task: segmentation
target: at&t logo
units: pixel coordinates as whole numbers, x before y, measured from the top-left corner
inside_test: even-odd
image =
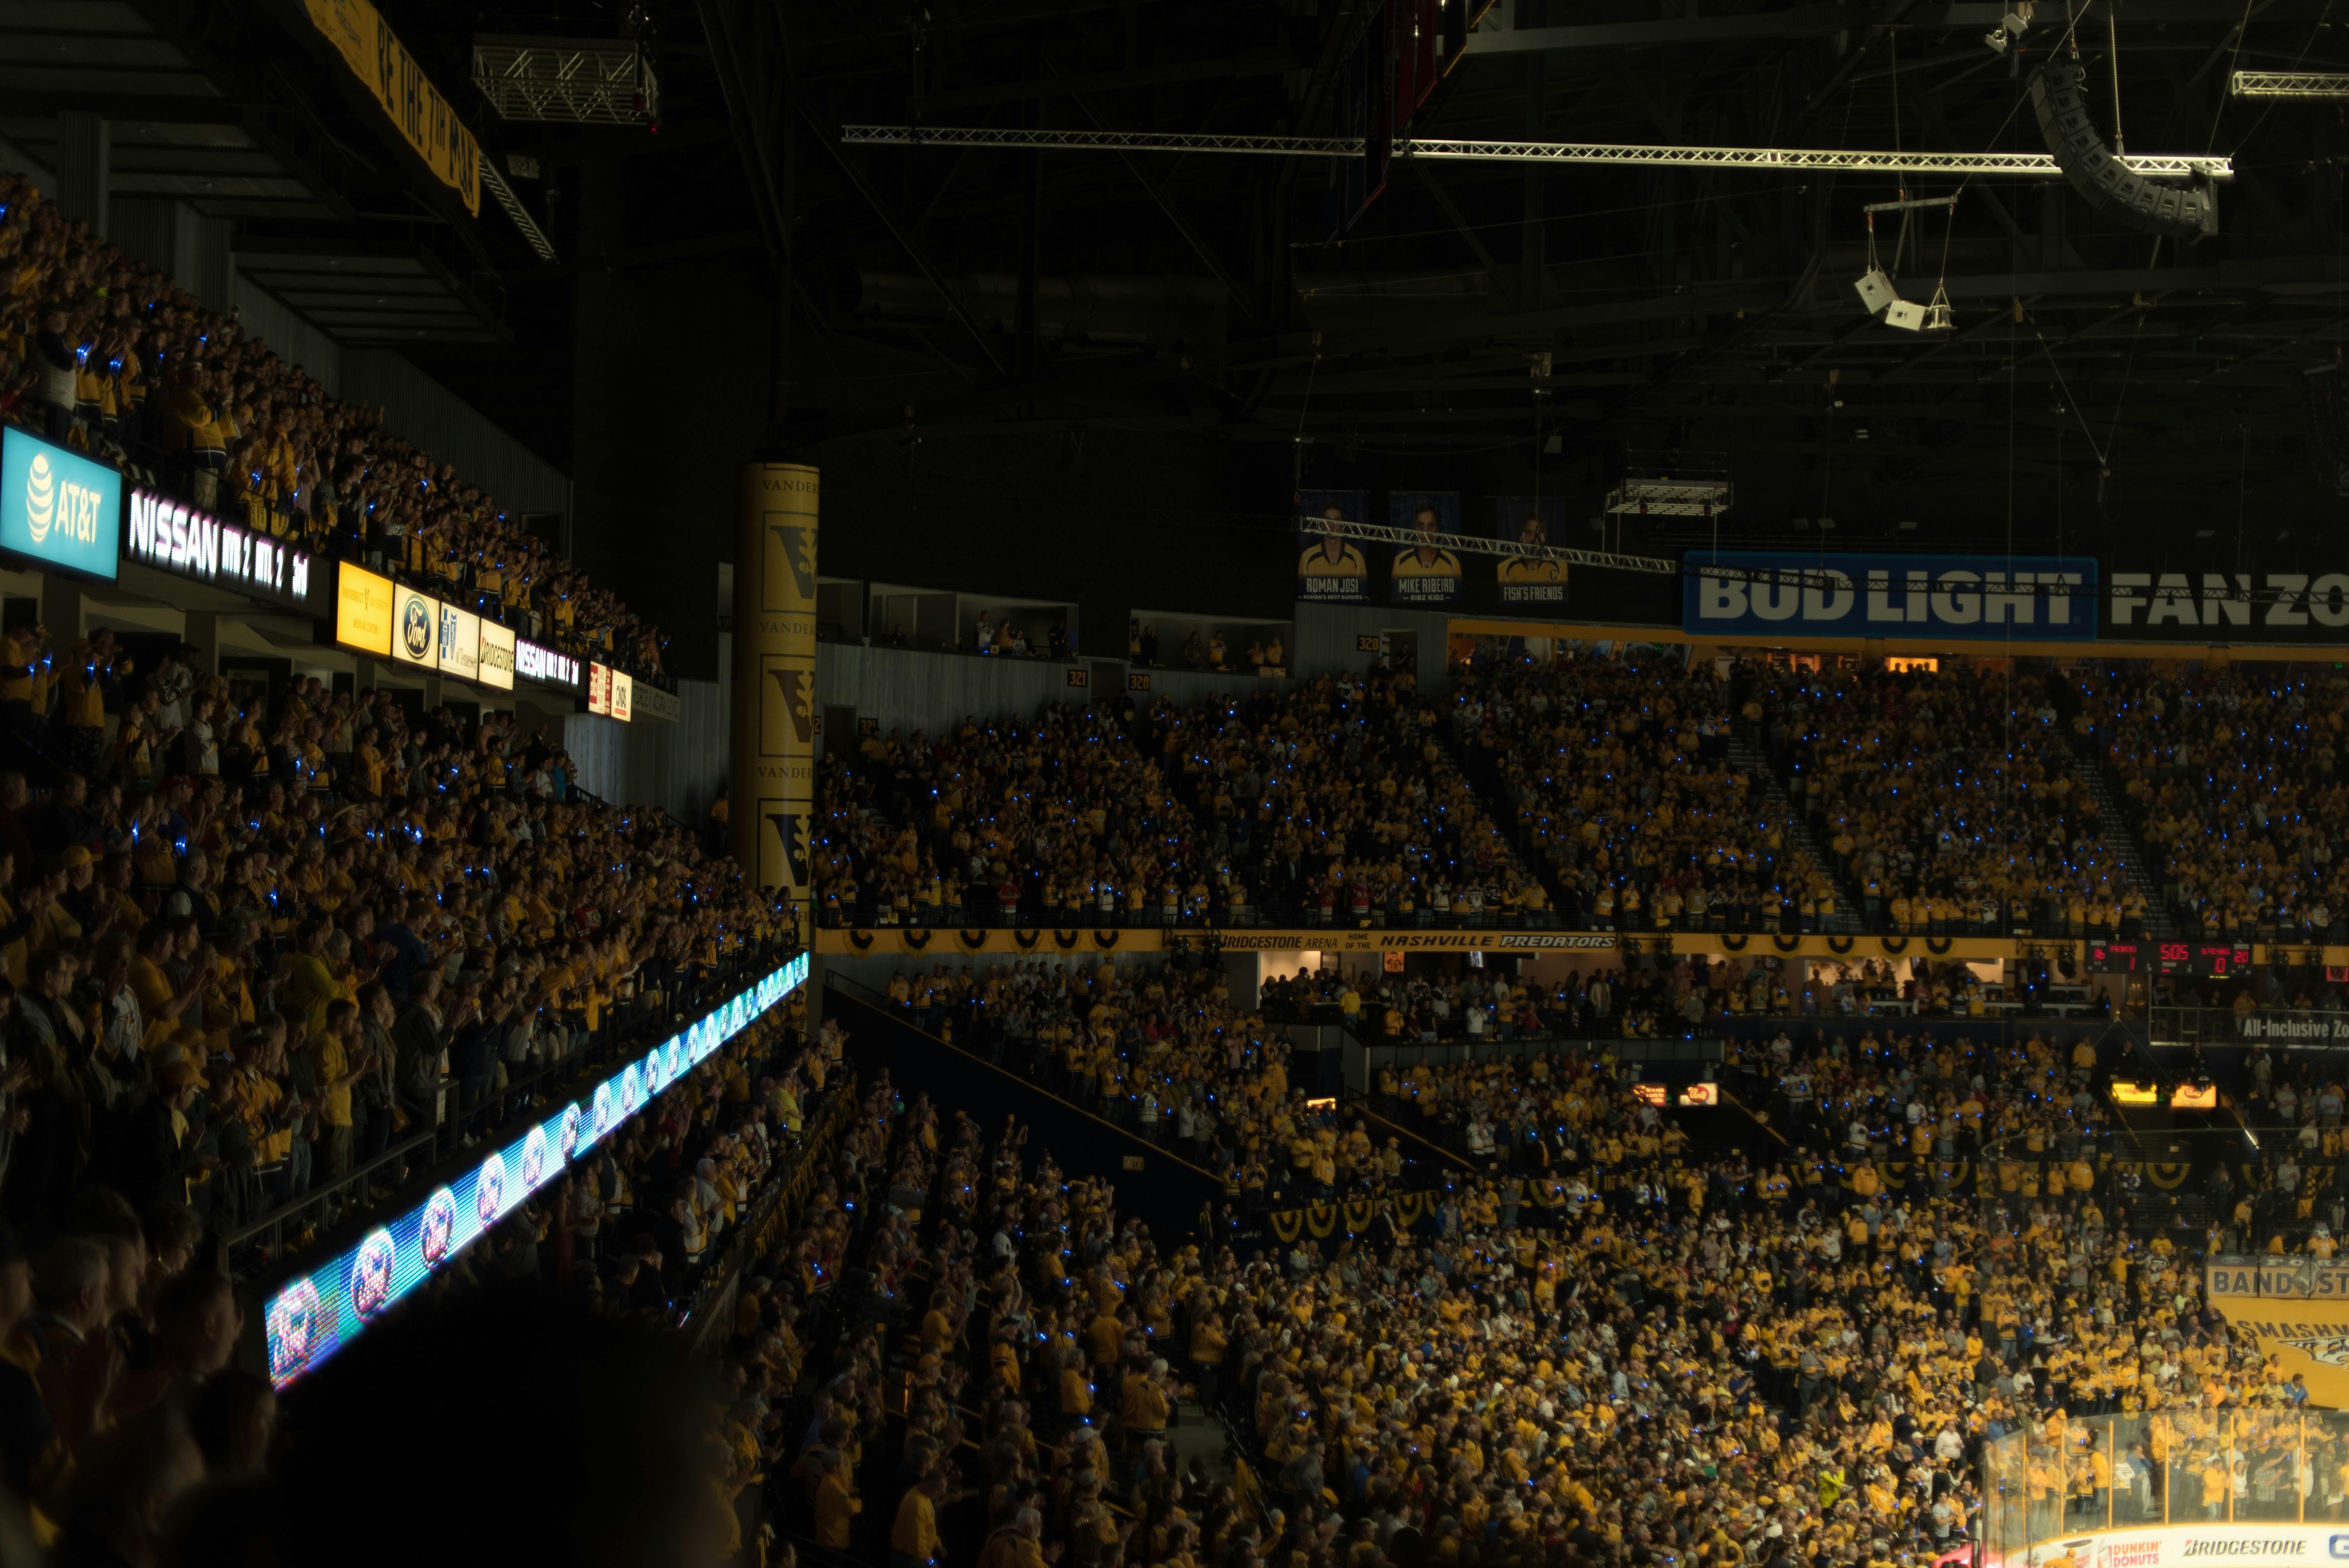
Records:
[[[26,485],[26,499],[29,534],[35,543],[41,543],[50,531],[54,519],[56,498],[55,480],[46,454],[36,453],[30,465]]]
[[[36,451],[27,466],[24,495],[26,530],[31,544],[43,545],[54,532],[60,542],[96,543],[99,534],[99,514],[109,497],[94,488],[60,479],[46,453]]]

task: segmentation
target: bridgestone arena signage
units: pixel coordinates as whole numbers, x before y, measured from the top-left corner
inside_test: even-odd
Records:
[[[2024,1568],[2024,1563],[2043,1563],[2061,1555],[2085,1568],[2180,1568],[2187,1563],[2227,1561],[2282,1564],[2337,1564],[2349,1561],[2349,1529],[2339,1526],[2185,1524],[2121,1531],[2071,1533],[2034,1542],[2027,1553],[1984,1551],[1983,1568]]]

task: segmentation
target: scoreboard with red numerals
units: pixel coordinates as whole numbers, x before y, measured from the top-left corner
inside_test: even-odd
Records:
[[[2088,943],[2088,969],[2098,972],[2178,975],[2202,977],[2227,976],[2249,970],[2251,964],[2251,950],[2249,943],[2194,941],[2106,941],[2093,939]]]

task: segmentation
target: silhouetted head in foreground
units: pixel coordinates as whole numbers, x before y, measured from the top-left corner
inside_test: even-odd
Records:
[[[270,1480],[222,1480],[182,1511],[174,1568],[413,1568],[559,1561],[570,1568],[697,1568],[720,1561],[725,1526],[708,1481],[705,1446],[696,1436],[702,1384],[681,1346],[588,1314],[566,1300],[527,1290],[497,1290],[395,1315],[285,1392]]]

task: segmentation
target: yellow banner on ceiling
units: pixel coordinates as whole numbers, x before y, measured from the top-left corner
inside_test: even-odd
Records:
[[[478,215],[480,208],[480,151],[474,137],[367,0],[303,0],[311,23],[335,46],[348,66],[435,176],[460,194],[469,212]]]
[[[2212,1263],[2206,1267],[2206,1294],[2231,1326],[2252,1336],[2261,1354],[2277,1356],[2287,1379],[2295,1373],[2305,1377],[2312,1405],[2332,1409],[2349,1408],[2349,1264],[2280,1256],[2253,1263]]]

